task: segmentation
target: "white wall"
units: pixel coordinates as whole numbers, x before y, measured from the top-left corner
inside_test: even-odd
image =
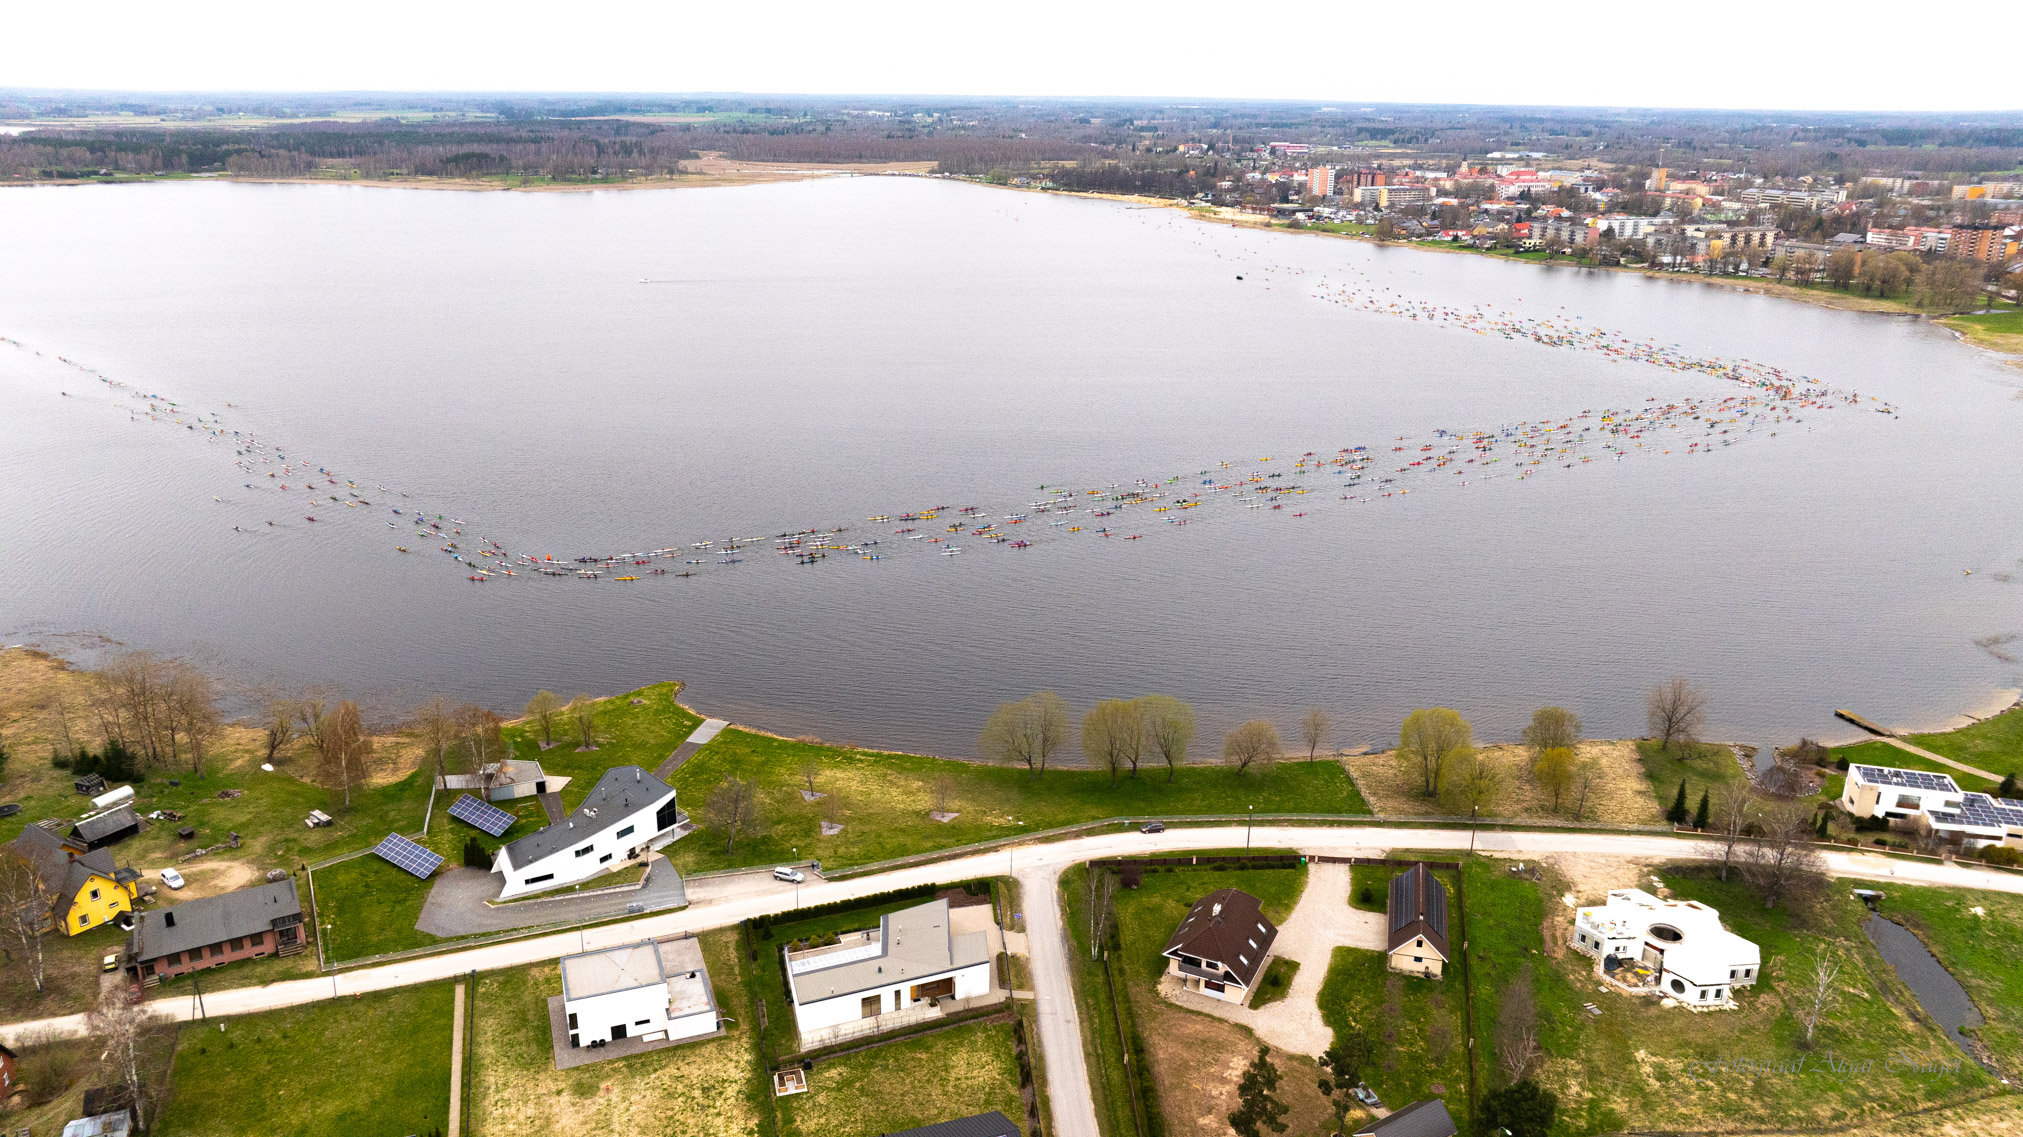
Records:
[[[676,797],[670,792],[628,815],[625,819],[534,863],[524,866],[510,865],[504,846],[495,861],[494,870],[502,873],[507,880],[499,899],[506,899],[577,883],[626,862],[630,851],[644,848],[661,832],[653,825],[658,808]],[[531,879],[550,874],[553,879],[536,881]],[[579,856],[577,850],[586,848],[590,851]],[[619,836],[628,826],[631,831]]]
[[[890,986],[795,1005],[797,1026],[806,1032],[862,1019],[861,1000],[874,994],[880,995],[880,1013],[890,1013],[917,1005],[905,998],[910,988],[952,976],[955,980],[952,998],[964,999],[986,994],[991,990],[990,961],[960,969],[912,977]],[[917,1004],[925,1006],[924,998]]]
[[[667,988],[663,983],[633,989],[566,1001],[564,1013],[577,1015],[577,1026],[571,1031],[579,1045],[610,1040],[612,1025],[624,1025],[626,1037],[636,1038],[646,1034],[669,1029]]]

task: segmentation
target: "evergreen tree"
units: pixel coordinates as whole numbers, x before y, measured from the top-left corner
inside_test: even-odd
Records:
[[[1275,1133],[1282,1133],[1288,1128],[1283,1119],[1290,1107],[1272,1096],[1280,1080],[1279,1071],[1268,1061],[1269,1049],[1260,1046],[1257,1056],[1246,1070],[1238,1086],[1239,1109],[1227,1115],[1228,1122],[1239,1137],[1261,1137],[1266,1127]]]
[[[1686,781],[1682,779],[1674,801],[1666,813],[1666,819],[1674,825],[1683,825],[1688,817],[1688,810],[1686,802]]]
[[[1498,1128],[1507,1129],[1511,1137],[1545,1137],[1552,1125],[1557,1105],[1556,1096],[1527,1078],[1487,1094],[1482,1100],[1481,1114],[1485,1130],[1493,1132]]]
[[[1710,817],[1710,804],[1709,791],[1704,788],[1693,818],[1694,829],[1703,830],[1707,828]]]
[[[1829,813],[1823,809],[1819,814],[1815,832],[1818,839],[1824,842],[1830,838],[1829,825]]]
[[[2019,797],[2018,790],[2017,777],[2013,772],[2004,777],[2000,785],[1996,796],[2002,798],[2015,798]]]

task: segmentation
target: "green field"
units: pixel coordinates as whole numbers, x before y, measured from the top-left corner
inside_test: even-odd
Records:
[[[995,1110],[1018,1122],[1025,1116],[1010,1022],[965,1024],[924,1036],[891,1042],[868,1050],[819,1061],[810,1075],[808,1092],[779,1099],[780,1137],[867,1137]]]
[[[1830,748],[1835,760],[1845,759],[1851,764],[1865,764],[1941,773],[1953,778],[1962,789],[1991,793],[1998,787],[1996,783],[1904,750],[1883,741],[1871,739],[1846,746]],[[1829,786],[1836,801],[1845,779],[1844,775]],[[1925,746],[1935,753],[1945,753],[1935,748]],[[1941,735],[1920,737],[1946,737]],[[1971,765],[1977,764],[1962,758]]]
[[[1529,980],[1544,1056],[1533,1076],[1560,1096],[1562,1133],[1580,1136],[1625,1128],[1686,1131],[1729,1127],[1737,1116],[1764,1130],[1834,1128],[1965,1100],[1988,1091],[1994,1081],[1970,1062],[1947,1068],[1959,1052],[1934,1029],[1911,1017],[1909,995],[1858,930],[1866,911],[1837,886],[1798,908],[1769,909],[1740,881],[1721,882],[1710,867],[1691,865],[1661,872],[1676,896],[1717,907],[1729,929],[1760,944],[1765,959],[1761,982],[1738,995],[1738,1010],[1700,1013],[1597,990],[1589,958],[1567,949],[1561,934],[1548,946],[1542,929],[1571,920],[1552,879],[1537,883],[1514,875],[1500,862],[1475,858],[1464,869],[1479,1086],[1485,1092],[1508,1079],[1497,1059],[1497,1025],[1511,985]],[[1465,1076],[1465,1056],[1460,1054],[1459,971],[1453,963],[1438,983],[1387,976],[1376,953],[1339,948],[1322,995],[1323,1013],[1337,1030],[1352,1022],[1382,1040],[1378,1070],[1366,1080],[1392,1105],[1430,1091],[1430,1082],[1445,1084],[1450,1108],[1461,1119],[1456,1079]],[[1795,1004],[1815,948],[1824,945],[1844,960],[1841,998],[1823,1019],[1813,1049],[1803,1050]],[[1990,973],[2011,984],[2014,965],[1996,962]],[[1984,942],[1980,950],[1999,957],[2003,946]],[[1603,1010],[1598,1018],[1581,1010],[1588,1000]],[[1738,1071],[1738,1063],[1783,1064]],[[1990,999],[2014,988],[1990,986]],[[1990,1036],[2010,1028],[1991,1023]]]
[[[2015,774],[2023,778],[2023,710],[2012,709],[2001,714],[1953,731],[1906,736],[1906,741],[1938,754],[1999,775]],[[2018,334],[2023,334],[2023,314],[2006,315],[2001,318],[2014,320],[2018,326]]]
[[[175,1054],[173,1087],[166,1111],[153,1132],[168,1137],[238,1137],[245,1134],[316,1137],[336,1133],[379,1134],[427,1134],[446,1125],[451,1063],[452,984],[436,983],[187,1026],[183,1031]]]
[[[1696,809],[1701,792],[1722,784],[1743,779],[1745,775],[1734,752],[1727,747],[1704,743],[1676,743],[1669,751],[1661,748],[1655,740],[1641,739],[1636,742],[1637,752],[1661,809],[1669,809],[1675,799],[1682,780],[1687,784],[1687,809]]]

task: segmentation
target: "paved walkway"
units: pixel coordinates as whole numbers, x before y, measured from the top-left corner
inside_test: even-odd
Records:
[[[2002,780],[2001,776],[1951,759],[1910,743],[1901,738],[1893,736],[1882,736],[1880,740],[1907,752],[1958,770],[1998,783]]]
[[[674,751],[653,773],[664,782],[704,745],[715,738],[728,724],[726,720],[710,718],[704,720],[685,742]]]
[[[537,795],[537,799],[542,807],[549,825],[553,825],[561,822],[566,819],[568,812],[564,809],[559,791],[551,791]]]
[[[462,1090],[462,1074],[464,1062],[466,985],[460,981],[454,988],[451,1078],[447,1132],[451,1134],[461,1134]]]
[[[1160,993],[1177,1004],[1247,1026],[1265,1042],[1284,1051],[1318,1056],[1332,1044],[1332,1032],[1322,1019],[1317,996],[1337,945],[1383,950],[1387,938],[1384,914],[1357,910],[1349,905],[1351,872],[1348,864],[1310,864],[1307,883],[1296,909],[1282,926],[1271,955],[1296,961],[1301,965],[1286,996],[1263,1007],[1239,1006],[1184,989],[1177,979],[1164,976],[1159,985]]]
[[[565,893],[551,898],[522,900],[502,905],[486,904],[499,896],[505,884],[501,874],[460,866],[451,868],[435,881],[416,924],[418,930],[444,938],[495,933],[520,928],[595,920],[625,914],[631,904],[645,904],[647,912],[682,906],[688,902],[683,880],[664,858],[653,856],[644,885],[636,890],[587,895]]]

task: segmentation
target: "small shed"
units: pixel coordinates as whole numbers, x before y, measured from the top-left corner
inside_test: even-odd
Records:
[[[1353,1137],[1455,1137],[1457,1127],[1442,1101],[1438,1099],[1429,1099],[1413,1103],[1382,1118],[1374,1120],[1354,1130]]]
[[[73,825],[72,836],[89,850],[93,850],[113,845],[138,833],[140,829],[140,819],[131,805],[127,804],[94,816],[84,818]]]

